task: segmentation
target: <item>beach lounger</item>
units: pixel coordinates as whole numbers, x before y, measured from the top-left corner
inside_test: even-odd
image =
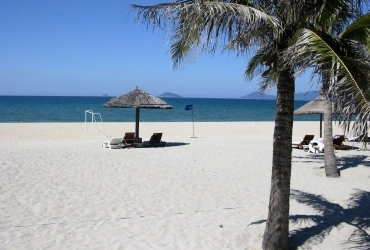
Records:
[[[292,142],[292,146],[295,147],[302,149],[303,149],[304,144],[305,145],[309,145],[309,142],[314,139],[314,135],[305,135],[303,139],[300,141]]]
[[[366,134],[362,133],[362,134],[356,136],[350,137],[348,139],[349,142],[359,142],[367,140],[367,142],[369,138],[368,137],[367,132]]]
[[[133,147],[135,134],[134,132],[126,132],[123,138],[122,142],[124,147]]]
[[[103,148],[118,149],[122,148],[123,146],[122,142],[122,138],[112,138],[111,140],[103,143],[102,146]]]
[[[162,133],[153,133],[153,134],[150,139],[149,141],[144,141],[143,145],[145,146],[143,147],[158,147],[160,146],[165,147],[166,142],[165,142],[161,140],[162,136]]]
[[[349,146],[344,144],[343,143],[345,137],[343,136],[345,135],[336,135],[333,137],[333,141],[334,149],[337,150],[348,150],[349,148]]]

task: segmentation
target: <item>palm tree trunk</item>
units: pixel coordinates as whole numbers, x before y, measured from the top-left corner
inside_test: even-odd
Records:
[[[326,176],[332,178],[339,177],[339,173],[337,169],[336,161],[333,142],[332,117],[332,104],[328,92],[331,80],[330,77],[332,67],[328,64],[325,64],[321,67],[323,68],[322,77],[323,84],[321,92],[324,97],[324,165]]]
[[[325,100],[324,109],[324,163],[326,176],[329,177],[334,178],[339,177],[339,173],[337,169],[336,159],[335,156],[333,143],[332,124],[332,104],[329,97],[327,93],[324,93]]]
[[[268,215],[264,235],[262,248],[266,250],[287,250],[289,247],[289,210],[290,188],[292,150],[291,146],[293,125],[294,100],[295,84],[293,75],[291,70],[285,70],[280,74],[277,86],[277,104],[273,143],[273,154],[272,171],[270,197]]]

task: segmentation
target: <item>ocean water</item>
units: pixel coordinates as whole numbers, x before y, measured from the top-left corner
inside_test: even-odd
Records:
[[[33,122],[85,122],[85,110],[91,110],[95,113],[100,113],[103,122],[135,122],[135,108],[106,108],[102,105],[111,99],[111,97],[44,96],[0,96],[0,123]],[[140,122],[191,122],[194,114],[194,121],[205,122],[244,121],[274,121],[275,117],[275,100],[233,99],[208,98],[161,98],[174,107],[171,109],[140,109]],[[294,115],[294,121],[319,121],[319,115]],[[295,105],[295,110],[308,102],[308,101],[296,100]],[[186,111],[185,106],[189,104],[193,104],[193,111]],[[91,122],[91,116],[89,113],[86,118]],[[95,118],[100,120],[99,116],[95,114]]]

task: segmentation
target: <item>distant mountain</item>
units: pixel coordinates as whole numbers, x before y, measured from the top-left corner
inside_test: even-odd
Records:
[[[310,101],[313,100],[318,97],[319,93],[318,91],[311,91],[307,92],[295,93],[295,100],[306,100]],[[273,95],[261,94],[258,92],[253,92],[249,94],[241,97],[241,99],[254,99],[271,100],[275,100],[276,98],[277,97]]]
[[[167,98],[165,97],[170,98],[180,98],[182,97],[178,95],[173,93],[167,92],[166,92],[162,94],[157,97],[164,97]]]
[[[297,93],[295,95],[295,100],[309,100],[309,101],[313,100],[317,98],[319,94],[319,91],[311,91],[307,92]]]
[[[241,97],[241,99],[256,99],[271,100],[275,100],[276,98],[276,96],[264,94],[260,94],[259,92],[253,92],[249,94]]]

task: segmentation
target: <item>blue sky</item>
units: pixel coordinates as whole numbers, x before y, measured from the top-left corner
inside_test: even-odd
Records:
[[[180,70],[173,70],[169,50],[170,44],[166,38],[166,33],[159,29],[153,30],[135,22],[135,14],[129,14],[129,5],[133,3],[141,5],[151,5],[165,1],[121,1],[117,0],[101,1],[48,0],[28,1],[12,0],[2,2],[0,10],[0,95],[98,96],[104,94],[115,96],[133,90],[136,86],[154,95],[170,92],[186,97],[237,98],[258,90],[258,78],[247,82],[243,76],[248,57],[237,57],[231,53],[217,53],[213,56],[204,53],[193,63]],[[296,92],[307,92],[311,86],[306,77],[297,78]]]

